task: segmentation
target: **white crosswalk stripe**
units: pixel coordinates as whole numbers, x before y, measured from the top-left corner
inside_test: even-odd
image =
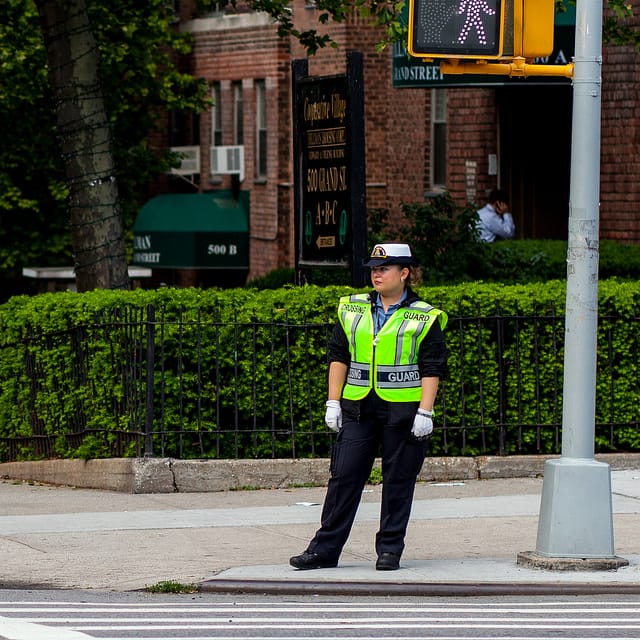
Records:
[[[91,637],[87,634],[72,630],[58,627],[55,629],[39,624],[22,620],[11,619],[0,616],[0,637],[9,640],[51,640],[55,637],[58,640],[85,640]]]
[[[201,640],[205,638],[241,638],[248,640],[271,638],[306,640],[328,638],[351,640],[374,637],[380,640],[404,638],[476,640],[498,637],[502,640],[513,640],[567,637],[595,640],[602,638],[640,638],[640,602],[579,601],[566,599],[552,601],[536,600],[513,602],[449,602],[434,600],[427,603],[408,603],[404,600],[343,602],[229,602],[223,603],[200,601],[126,603],[88,602],[40,602],[34,601],[0,602],[0,637],[9,640],[86,640],[90,638],[105,640],[140,638],[147,640],[164,640],[178,637],[182,640]]]

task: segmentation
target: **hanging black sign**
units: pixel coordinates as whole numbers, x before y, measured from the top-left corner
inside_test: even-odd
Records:
[[[348,111],[349,105],[346,76],[303,81],[299,86],[302,113],[300,147],[301,174],[300,179],[302,201],[301,240],[301,262],[324,262],[328,261],[347,264],[351,248],[350,159],[350,139],[348,123]]]
[[[363,117],[360,103],[362,91],[361,82],[354,95],[352,78],[348,74],[322,77],[298,77],[294,83],[295,160],[296,192],[297,262],[298,266],[352,266],[359,260],[366,244],[366,222],[364,172]]]

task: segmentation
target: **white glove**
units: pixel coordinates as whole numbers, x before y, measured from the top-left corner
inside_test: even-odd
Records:
[[[418,439],[425,439],[431,436],[433,429],[433,422],[432,420],[433,412],[424,410],[419,408],[415,416],[411,432],[414,437]]]
[[[342,427],[342,414],[340,402],[337,400],[327,400],[326,405],[325,422],[328,427],[335,432],[339,432]]]

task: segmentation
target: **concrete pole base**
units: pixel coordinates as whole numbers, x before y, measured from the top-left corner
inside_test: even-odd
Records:
[[[611,480],[610,468],[608,464],[589,459],[561,457],[555,460],[547,460],[545,467],[536,549],[537,554],[551,558],[562,558],[607,560],[615,558],[613,535]]]
[[[629,561],[624,558],[618,556],[610,558],[579,558],[551,557],[545,556],[534,551],[518,552],[517,559],[517,564],[522,566],[553,571],[614,571],[618,569],[629,565]]]

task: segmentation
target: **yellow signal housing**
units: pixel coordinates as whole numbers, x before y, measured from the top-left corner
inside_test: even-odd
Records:
[[[528,60],[548,57],[553,51],[555,0],[514,0],[514,56],[524,58]]]

